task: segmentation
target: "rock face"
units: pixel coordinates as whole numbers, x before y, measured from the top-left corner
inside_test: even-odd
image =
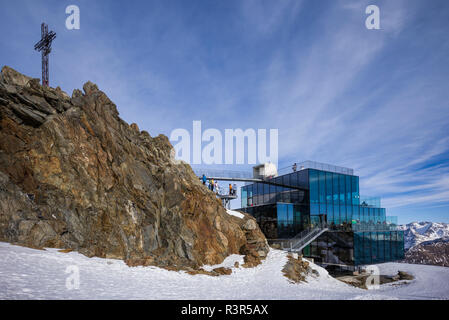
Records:
[[[370,273],[364,272],[365,273],[348,276],[350,275],[337,277],[336,279],[341,281],[347,284],[363,289],[369,289],[369,287],[375,285],[374,281]],[[403,271],[398,271],[398,273],[392,276],[388,275],[379,275],[378,282],[379,285],[397,282],[402,281],[401,283],[397,283],[396,285],[409,283],[404,280],[410,281],[414,279],[414,276]]]
[[[286,264],[282,270],[284,276],[294,283],[307,282],[306,279],[307,276],[312,274],[313,272],[312,268],[310,268],[309,263],[303,259],[301,255],[297,255],[289,254],[287,258],[289,259]]]
[[[416,264],[423,264],[445,266],[449,266],[449,224],[445,223],[425,222],[413,222],[399,227],[404,231],[404,238],[405,242],[404,246],[406,251],[405,253],[404,262]]]
[[[187,164],[172,160],[173,149],[166,136],[151,137],[146,131],[139,131],[137,124],[129,125],[120,118],[116,107],[95,84],[88,82],[83,86],[84,92],[75,89],[71,98],[58,88],[54,89],[40,86],[38,79],[32,79],[4,66],[0,80],[0,240],[38,248],[51,247],[77,250],[85,255],[123,259],[130,265],[153,265],[184,269],[197,269],[204,264],[220,264],[226,256],[243,252],[260,259],[269,251],[266,241],[257,225],[254,229],[248,230],[242,226],[249,218],[243,220],[228,215],[212,192],[205,188]],[[249,222],[248,228],[255,227]]]

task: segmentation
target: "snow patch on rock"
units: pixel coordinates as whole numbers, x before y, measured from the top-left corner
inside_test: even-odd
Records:
[[[226,209],[228,210],[226,210],[228,214],[239,218],[242,219],[244,218],[244,215],[241,213],[237,211]]]

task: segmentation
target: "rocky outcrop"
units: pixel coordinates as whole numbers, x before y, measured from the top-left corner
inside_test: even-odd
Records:
[[[255,219],[251,216],[247,214],[243,213],[244,217],[243,219],[235,218],[239,224],[245,235],[246,241],[245,245],[241,246],[239,254],[244,255],[244,264],[242,264],[242,267],[247,268],[254,267],[260,264],[262,259],[266,257],[269,251],[268,243],[263,233],[260,229]]]
[[[212,192],[205,188],[187,164],[172,160],[173,149],[166,136],[151,137],[146,131],[140,131],[136,124],[129,125],[120,118],[116,107],[95,84],[88,82],[83,87],[84,92],[75,89],[71,97],[58,88],[46,88],[39,85],[39,80],[27,77],[7,67],[3,67],[0,80],[0,240],[37,248],[52,247],[77,250],[88,256],[124,259],[130,265],[154,265],[178,269],[199,269],[202,264],[220,264],[228,254],[244,253],[260,260],[268,251],[265,238],[256,224],[248,217],[241,219],[228,215]]]
[[[405,257],[404,262],[408,263],[419,264],[436,265],[440,266],[449,267],[449,236],[444,237],[433,240],[421,242],[421,243],[412,247],[405,253]]]
[[[287,257],[289,259],[285,265],[282,270],[284,276],[294,283],[307,282],[306,279],[307,276],[314,274],[316,275],[316,271],[315,273],[310,266],[310,264],[307,260],[306,262],[301,255],[293,254],[289,253]]]
[[[361,274],[357,273],[353,275],[348,275],[336,277],[336,279],[350,285],[363,289],[367,289],[371,286],[375,285],[376,281],[378,285],[386,284],[401,281],[400,283],[396,283],[396,285],[405,284],[414,279],[414,276],[404,271],[398,271],[398,273],[392,276],[388,275],[379,275],[375,282],[374,279],[372,274],[367,272],[362,272]]]

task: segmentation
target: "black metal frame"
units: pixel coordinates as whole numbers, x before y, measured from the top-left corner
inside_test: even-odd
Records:
[[[52,42],[56,37],[56,33],[52,31],[48,32],[48,25],[42,22],[41,27],[41,40],[35,44],[34,49],[42,53],[42,85],[48,87],[49,85],[49,55],[51,51],[51,46]]]

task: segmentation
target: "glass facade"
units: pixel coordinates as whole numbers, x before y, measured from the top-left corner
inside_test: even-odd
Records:
[[[358,177],[337,173],[320,171],[313,169],[309,169],[309,179],[310,201],[311,206],[314,205],[310,215],[326,215],[326,219],[329,224],[335,224],[352,223],[352,214],[359,211],[352,208],[358,206],[359,202]]]
[[[277,202],[277,203],[263,205],[244,208],[242,210],[254,216],[264,234],[269,240],[282,239],[287,239],[293,237],[300,232],[308,227],[310,223],[308,206],[298,204]]]
[[[241,208],[271,204],[279,202],[292,203],[304,203],[308,202],[308,173],[304,170],[281,176],[276,177],[269,180],[274,183],[284,185],[302,188],[303,190],[294,189],[263,183],[256,183],[244,186],[241,189]]]
[[[314,169],[304,169],[267,180],[283,186],[260,183],[249,184],[241,188],[241,210],[251,214],[255,217],[268,239],[287,239],[308,228],[318,223],[327,222],[329,230],[304,249],[303,254],[313,257],[324,263],[335,263],[356,265],[396,260],[402,259],[404,255],[404,245],[403,232],[397,230],[397,217],[387,217],[385,209],[380,207],[380,198],[361,198],[359,192],[359,177],[343,173],[346,171],[332,172]],[[287,186],[299,187],[301,190],[289,188]]]
[[[385,231],[383,232],[354,232],[354,245],[355,249],[354,260],[354,265],[373,264],[388,261],[400,260],[404,258],[404,246],[403,231]]]

